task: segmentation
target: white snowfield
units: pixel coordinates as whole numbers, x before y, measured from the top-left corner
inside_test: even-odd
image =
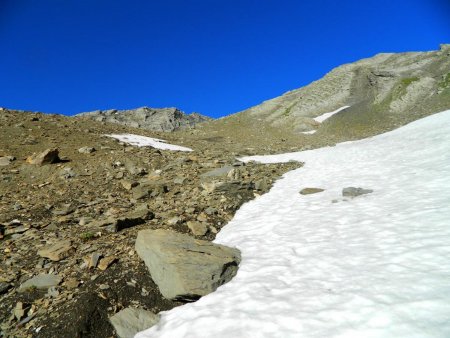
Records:
[[[182,151],[192,151],[192,149],[186,147],[165,143],[166,141],[159,139],[138,135],[132,134],[110,134],[105,136],[111,137],[117,139],[122,142],[132,145],[140,147],[151,147],[163,150]]]
[[[242,253],[242,261],[236,277],[227,284],[196,302],[162,313],[160,324],[135,335],[139,338],[162,337],[352,337],[356,338],[379,337],[450,337],[450,110],[415,122],[394,131],[368,139],[340,144],[334,147],[281,155],[249,157],[244,159],[270,163],[294,160],[305,162],[305,166],[284,175],[268,193],[242,206],[233,219],[217,236],[216,242],[239,248]],[[373,193],[344,200],[341,194],[342,188],[350,186],[374,189]],[[327,189],[321,193],[303,196],[298,191],[306,187],[316,187]]]
[[[314,118],[315,121],[321,123],[327,119],[345,109],[351,107],[349,106],[344,106],[340,108],[339,108],[336,110],[331,112],[325,113],[319,116]]]

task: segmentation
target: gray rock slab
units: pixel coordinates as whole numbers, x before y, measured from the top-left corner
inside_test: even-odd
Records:
[[[233,169],[233,166],[222,166],[224,167],[217,168],[215,169],[202,174],[201,177],[226,177],[229,172]]]
[[[120,338],[132,338],[139,332],[151,327],[156,324],[159,320],[159,316],[149,311],[142,309],[129,307],[122,310],[111,317],[109,319],[115,330],[117,334]]]
[[[370,189],[366,189],[358,187],[347,187],[342,190],[342,195],[345,197],[356,197],[361,195],[368,194],[373,192],[374,191]]]
[[[19,286],[18,292],[24,292],[30,288],[45,289],[59,285],[62,279],[61,277],[56,275],[50,274],[40,274],[28,280]]]
[[[154,281],[158,286],[163,296],[168,299],[191,301],[199,298],[214,291],[220,286],[231,280],[237,272],[240,261],[240,254],[239,250],[201,240],[197,240],[188,235],[162,229],[152,230],[140,230],[137,237],[135,246],[138,254],[144,261]]]

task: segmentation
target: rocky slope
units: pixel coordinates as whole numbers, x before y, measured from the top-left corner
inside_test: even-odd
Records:
[[[216,270],[211,270],[211,263],[204,267],[205,243],[200,250],[188,238],[211,240],[224,224],[228,222],[242,203],[267,191],[277,176],[301,164],[272,165],[244,164],[236,161],[236,154],[228,150],[226,142],[212,145],[207,141],[183,138],[178,135],[150,131],[74,117],[12,111],[3,109],[0,113],[0,239],[0,336],[13,337],[55,337],[56,331],[60,337],[114,337],[114,330],[108,318],[129,306],[139,307],[157,313],[192,300],[212,290],[233,276],[238,259],[226,261],[227,273],[211,285],[203,281],[204,273],[225,269],[219,259],[213,261]],[[142,257],[138,253],[157,249],[135,247],[138,232],[145,229],[157,229],[174,232],[189,237],[179,240],[179,245],[165,255],[181,262],[187,257],[179,248],[188,247],[197,259],[196,272],[202,289],[191,291],[183,286],[173,289],[177,294],[173,297],[164,297],[151,277]],[[166,139],[175,144],[189,146],[193,152],[180,152],[128,146],[104,134],[132,133]],[[173,283],[195,285],[193,274],[180,275],[181,268],[169,277]],[[163,262],[152,262],[153,272],[163,269]]]
[[[105,122],[116,123],[128,126],[156,131],[161,131],[170,132],[181,129],[191,128],[200,123],[211,120],[211,118],[197,113],[187,114],[175,108],[157,108],[141,107],[141,108],[126,110],[101,110],[78,114],[77,116]]]
[[[266,144],[266,152],[277,152],[282,148],[301,149],[308,146],[312,142],[323,146],[334,144],[339,141],[356,139],[373,135],[390,130],[422,117],[450,108],[450,44],[444,44],[439,51],[398,53],[382,53],[370,58],[337,67],[320,79],[304,87],[288,92],[283,95],[236,114],[199,126],[198,136],[210,137],[214,135],[215,139],[231,139],[237,134],[239,139],[244,140],[244,144],[236,144],[236,149],[252,143]],[[350,106],[321,123],[313,120],[322,114],[334,111],[345,106]],[[314,134],[301,134],[304,132],[314,132]]]

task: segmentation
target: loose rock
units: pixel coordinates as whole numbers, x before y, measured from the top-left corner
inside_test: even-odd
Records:
[[[121,338],[133,338],[135,334],[146,329],[151,327],[156,324],[159,320],[159,316],[149,311],[142,309],[129,307],[120,311],[110,318],[110,321],[116,331],[117,335]]]
[[[47,246],[42,249],[38,251],[38,255],[42,257],[48,258],[54,261],[59,261],[69,256],[74,249],[71,244],[71,240],[63,240],[54,244]]]
[[[54,163],[59,161],[59,153],[58,149],[54,148],[56,149],[48,149],[38,154],[34,154],[27,158],[26,162],[30,164],[36,165],[40,165],[38,166]]]
[[[18,292],[25,292],[25,291],[30,289],[31,288],[43,289],[47,289],[51,287],[59,285],[62,279],[61,277],[56,275],[50,274],[40,274],[30,279],[25,282],[19,287]]]

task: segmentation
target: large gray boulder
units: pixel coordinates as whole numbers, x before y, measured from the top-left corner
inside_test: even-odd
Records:
[[[162,229],[152,230],[141,230],[137,237],[135,246],[138,254],[144,261],[154,281],[158,286],[163,296],[168,299],[190,301],[195,300],[214,291],[220,286],[231,280],[237,272],[240,261],[240,252],[236,249],[193,238],[188,235]]]

